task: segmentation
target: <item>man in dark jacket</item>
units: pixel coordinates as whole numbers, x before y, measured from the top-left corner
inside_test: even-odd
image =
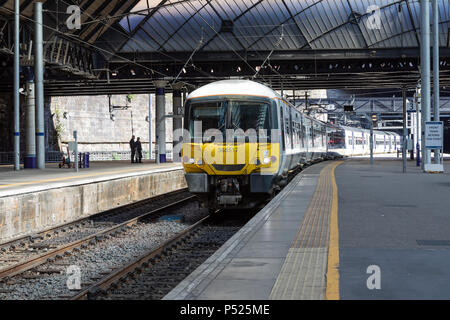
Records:
[[[135,138],[134,134],[129,142],[130,147],[131,151],[131,163],[134,163],[136,150],[136,143],[134,139],[135,139]]]
[[[140,140],[140,137],[138,137],[136,143],[135,142],[137,154],[137,162],[142,163],[142,148]]]

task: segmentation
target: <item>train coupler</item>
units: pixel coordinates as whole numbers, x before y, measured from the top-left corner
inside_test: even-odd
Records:
[[[217,198],[218,203],[219,205],[228,206],[234,206],[238,205],[241,201],[242,199],[242,195],[219,195]]]

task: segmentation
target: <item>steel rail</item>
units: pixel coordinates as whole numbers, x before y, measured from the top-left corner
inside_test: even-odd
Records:
[[[90,293],[105,291],[124,277],[134,272],[152,259],[159,255],[163,254],[164,251],[174,245],[180,240],[199,226],[204,223],[204,221],[212,216],[208,215],[171,238],[156,248],[149,251],[131,263],[118,270],[115,271],[104,277],[92,285],[83,290],[71,298],[71,300],[84,300],[88,299]]]
[[[45,263],[49,259],[65,253],[83,245],[88,244],[93,240],[99,240],[104,236],[120,230],[127,227],[134,225],[144,218],[147,218],[151,215],[170,208],[190,200],[196,197],[191,195],[183,199],[162,207],[143,214],[126,221],[117,225],[98,232],[78,240],[72,242],[28,260],[19,263],[0,270],[0,280],[6,277],[11,277],[24,272]]]
[[[0,243],[0,249],[10,247],[11,245],[20,244],[26,241],[30,241],[34,238],[44,237],[56,231],[60,230],[81,224],[90,220],[97,217],[104,215],[113,210],[117,210],[121,208],[125,208],[130,206],[139,205],[141,202],[144,206],[144,202],[149,200],[152,202],[158,201],[160,199],[164,196],[171,195],[175,195],[183,192],[188,191],[188,188],[184,188],[169,193],[165,195],[160,195],[133,203],[127,204],[113,208],[107,210],[87,217],[83,217],[79,219],[66,223],[61,224],[44,230],[30,235],[27,235],[12,239],[5,242]]]

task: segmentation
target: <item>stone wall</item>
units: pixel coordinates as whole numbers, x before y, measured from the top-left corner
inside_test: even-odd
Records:
[[[187,187],[182,169],[124,178],[82,185],[54,189],[0,198],[0,241],[5,241],[12,238],[37,232],[107,210],[170,192]]]
[[[137,137],[141,137],[143,149],[147,152],[149,136],[148,122],[149,94],[137,94],[132,96],[131,102],[127,101],[127,95],[116,95],[111,97],[111,105],[118,107],[122,106],[126,108],[113,110],[114,121],[111,117],[108,96],[51,97],[50,108],[53,118],[53,123],[59,134],[59,139],[64,147],[68,141],[73,141],[73,131],[77,130],[80,152],[107,151],[129,151],[129,141],[133,133]],[[172,150],[172,118],[166,118],[166,151]],[[154,151],[155,131],[155,95],[151,94],[152,118],[151,122],[153,149]],[[172,113],[172,94],[166,94],[166,114]]]

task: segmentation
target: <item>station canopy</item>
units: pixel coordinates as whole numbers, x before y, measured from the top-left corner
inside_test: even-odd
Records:
[[[372,49],[397,48],[414,48],[419,46],[420,16],[420,4],[418,0],[411,1],[375,0],[215,0],[179,1],[141,0],[130,10],[131,14],[121,19],[119,24],[131,37],[118,51],[123,52],[191,52],[201,43],[200,51],[265,51],[274,49],[285,50]],[[439,1],[441,46],[448,46],[449,11],[448,1]]]
[[[268,84],[275,88],[342,88],[415,87],[420,77],[420,0],[138,0],[60,0],[44,2],[44,10],[64,13],[57,16],[59,23],[65,20],[65,5],[80,4],[82,16],[82,26],[80,30],[63,30],[52,34],[83,46],[97,53],[101,57],[93,60],[98,64],[93,67],[95,77],[84,88],[95,85],[97,91],[107,90],[115,85],[135,89],[143,92],[153,85],[153,80],[162,78],[179,80],[197,86],[215,80],[230,78],[251,78]],[[446,84],[450,79],[447,73],[450,69],[450,8],[448,0],[439,0],[439,19],[441,83]],[[65,92],[69,94],[75,79],[47,83],[49,90]],[[22,14],[32,17],[32,0],[21,0]],[[3,6],[11,11],[13,4],[12,0],[3,1]],[[44,19],[44,24],[52,19],[49,13]]]

